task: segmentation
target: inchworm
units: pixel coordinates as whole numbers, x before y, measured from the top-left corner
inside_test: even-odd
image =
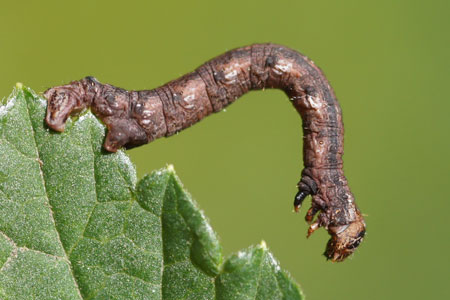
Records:
[[[331,236],[324,253],[327,258],[336,261],[341,261],[354,252],[365,236],[365,223],[361,213],[356,205],[343,172],[343,126],[341,110],[333,91],[320,69],[310,60],[294,50],[275,44],[255,44],[250,46],[231,50],[207,62],[192,72],[153,90],[129,91],[107,84],[103,84],[90,76],[63,86],[51,88],[44,93],[48,103],[46,119],[48,126],[57,131],[63,131],[67,117],[89,107],[106,124],[108,131],[104,144],[106,150],[114,152],[123,146],[129,148],[148,143],[160,137],[172,135],[194,124],[213,112],[218,112],[250,90],[261,90],[267,88],[277,88],[283,90],[301,116],[303,124],[303,153],[304,165],[294,202],[295,211],[298,211],[307,195],[312,195],[312,205],[305,218],[310,225],[308,232],[308,236],[320,227],[325,227]]]

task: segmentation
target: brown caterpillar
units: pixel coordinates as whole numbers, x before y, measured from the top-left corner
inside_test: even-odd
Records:
[[[269,44],[257,44],[232,50],[207,62],[192,72],[153,90],[129,91],[99,82],[91,76],[63,86],[51,88],[44,93],[48,103],[46,119],[48,126],[57,131],[63,131],[65,122],[70,115],[89,107],[106,124],[108,131],[104,145],[106,150],[113,152],[124,146],[130,148],[150,142],[160,137],[172,135],[194,124],[213,112],[218,112],[250,90],[259,90],[267,88],[279,88],[285,92],[302,118],[304,139],[303,146],[304,167],[298,187],[299,191],[295,196],[294,207],[298,211],[307,195],[312,195],[312,205],[306,215],[306,221],[311,224],[308,230],[308,237],[320,227],[326,228],[331,236],[326,248],[325,256],[333,261],[341,261],[354,252],[365,236],[365,223],[361,214],[355,203],[343,172],[343,127],[341,110],[333,91],[320,69],[310,60],[296,51],[279,45]]]

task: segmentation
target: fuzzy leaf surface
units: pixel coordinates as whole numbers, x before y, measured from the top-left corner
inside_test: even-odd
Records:
[[[64,133],[51,132],[44,124],[46,101],[28,88],[18,85],[0,109],[0,299],[256,299],[303,299],[302,295],[296,283],[279,266],[263,242],[233,255],[224,261],[218,239],[203,213],[183,187],[171,166],[154,172],[137,182],[135,169],[123,151],[113,154],[101,150],[106,128],[89,112],[68,121]]]

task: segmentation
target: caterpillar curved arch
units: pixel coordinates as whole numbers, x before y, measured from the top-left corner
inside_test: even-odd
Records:
[[[229,51],[205,63],[192,72],[152,90],[129,91],[107,84],[102,84],[92,76],[61,86],[50,88],[44,94],[48,101],[46,120],[47,125],[57,131],[63,131],[65,122],[69,116],[89,107],[107,126],[108,131],[104,144],[106,150],[114,152],[123,147],[132,148],[152,141],[158,138],[170,136],[194,124],[214,112],[218,112],[249,91],[276,88],[284,91],[302,118],[303,126],[303,153],[304,167],[294,200],[295,211],[299,210],[306,196],[312,195],[312,204],[305,217],[310,226],[308,230],[308,236],[320,227],[324,227],[331,236],[326,248],[325,256],[333,261],[341,261],[353,253],[364,238],[366,227],[363,217],[356,204],[343,172],[343,140],[344,132],[341,109],[333,91],[322,71],[309,59],[296,51],[280,45],[272,44],[256,44]]]

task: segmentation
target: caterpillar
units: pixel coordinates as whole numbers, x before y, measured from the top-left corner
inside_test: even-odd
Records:
[[[115,152],[122,147],[130,148],[145,144],[161,137],[168,137],[192,125],[212,113],[220,111],[250,90],[263,90],[267,88],[275,88],[283,90],[302,118],[303,134],[303,154],[304,166],[298,186],[298,192],[294,198],[294,209],[298,212],[304,200],[308,195],[312,196],[311,208],[307,211],[305,219],[310,224],[307,235],[308,237],[320,227],[324,227],[331,237],[327,244],[324,256],[333,261],[342,261],[354,252],[365,236],[366,226],[364,219],[356,204],[343,172],[343,138],[344,132],[341,109],[333,90],[322,72],[311,60],[294,50],[275,44],[255,44],[229,51],[205,63],[192,72],[152,90],[130,91],[107,84],[103,84],[93,77],[89,76],[69,84],[48,89],[43,95],[48,99],[46,122],[49,127],[60,132],[64,130],[65,123],[69,116],[90,107],[94,114],[106,125],[108,132],[104,142],[104,147],[107,151]]]

